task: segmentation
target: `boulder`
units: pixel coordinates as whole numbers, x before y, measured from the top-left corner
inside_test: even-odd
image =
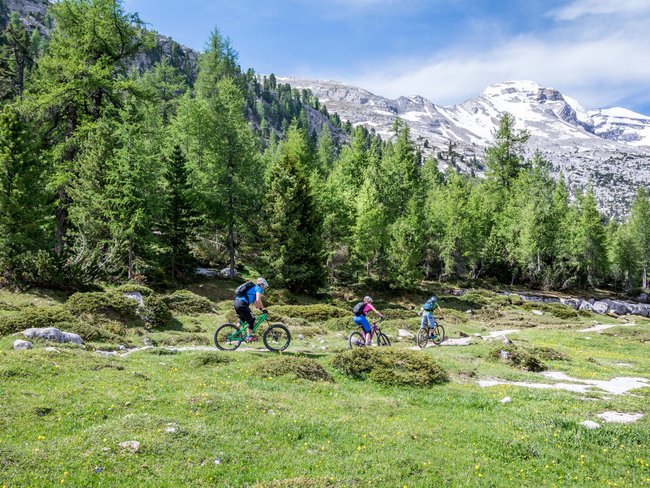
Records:
[[[588,429],[593,430],[598,429],[602,426],[596,422],[592,421],[584,421],[579,424],[581,425]]]
[[[501,401],[500,399],[500,403],[504,404],[511,403],[512,401],[511,397],[504,397]]]
[[[139,452],[138,451],[140,447],[140,442],[134,440],[132,441],[126,441],[119,443],[119,447],[124,450],[127,450],[133,453]]]
[[[579,306],[579,310],[583,311],[587,311],[589,312],[593,311],[593,309],[592,304],[588,301],[581,301],[580,305]]]
[[[609,311],[615,314],[620,315],[625,315],[630,312],[628,304],[620,301],[611,300],[607,299],[602,302],[608,303]]]
[[[13,344],[13,349],[16,350],[24,350],[31,349],[33,348],[33,344],[31,342],[22,340],[15,340]]]
[[[194,271],[196,275],[203,276],[209,278],[213,278],[217,276],[219,274],[215,271],[207,268],[198,268]]]
[[[643,302],[647,302],[648,300],[648,293],[643,292],[643,293],[640,294],[638,298],[638,301]]]
[[[506,361],[510,359],[511,358],[511,354],[509,351],[501,350],[499,353],[500,356],[502,360]]]
[[[141,293],[139,292],[125,292],[124,295],[127,298],[135,301],[138,305],[138,307],[144,307],[144,299]]]
[[[563,305],[568,306],[576,310],[578,310],[579,309],[582,302],[582,300],[580,299],[576,299],[570,298],[572,299],[567,299],[561,298],[560,301]]]
[[[52,327],[46,328],[31,328],[22,332],[24,336],[30,339],[41,339],[61,343],[66,343],[83,344],[84,342],[78,334],[67,332],[63,332],[56,328]]]
[[[220,275],[225,278],[234,278],[238,276],[238,271],[235,269],[231,270],[229,267],[225,267],[227,268],[223,268],[220,272]]]
[[[597,301],[592,304],[592,310],[594,313],[601,314],[606,314],[609,308],[609,304],[604,301]]]
[[[532,312],[534,315],[541,316],[545,314],[542,311],[538,310],[532,310]]]
[[[416,336],[407,330],[403,329],[399,329],[398,332],[398,337],[407,338],[413,338]]]

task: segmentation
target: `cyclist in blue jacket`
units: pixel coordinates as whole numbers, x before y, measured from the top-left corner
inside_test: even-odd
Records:
[[[436,308],[440,309],[440,316],[442,319],[442,309],[435,294],[432,295],[422,306],[418,314],[423,316],[422,317],[420,328],[424,329],[428,326],[429,335],[431,339],[435,338],[434,330],[436,326],[435,318],[433,312]]]
[[[240,320],[247,323],[247,333],[246,342],[250,342],[257,339],[251,334],[255,323],[255,319],[249,306],[254,305],[264,313],[269,313],[262,303],[262,296],[264,291],[268,286],[266,279],[259,277],[255,283],[248,283],[244,285],[241,294],[236,294],[234,301],[234,308],[236,313]]]

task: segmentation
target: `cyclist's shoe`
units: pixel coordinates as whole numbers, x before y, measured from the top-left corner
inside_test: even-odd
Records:
[[[433,334],[429,336],[429,339],[432,340],[439,338],[438,337],[437,335]]]
[[[354,343],[355,346],[359,346],[360,347],[365,345],[365,343],[364,342],[359,340],[355,340]]]
[[[248,336],[245,338],[245,342],[249,343],[252,342],[256,341],[259,339],[255,336]]]

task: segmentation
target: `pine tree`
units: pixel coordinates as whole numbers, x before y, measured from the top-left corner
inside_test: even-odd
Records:
[[[188,172],[185,158],[180,147],[176,144],[168,160],[168,166],[164,176],[167,185],[162,217],[163,242],[167,246],[172,278],[176,278],[181,274],[186,271],[191,261],[189,242],[192,231],[193,208],[190,194],[191,190],[188,179]]]
[[[302,150],[306,143],[307,135],[293,123],[288,133],[287,140],[281,144],[281,156],[271,169],[269,175],[269,187],[266,204],[266,219],[268,227],[264,236],[265,258],[275,279],[291,290],[314,292],[324,283],[324,259],[321,233],[322,229],[322,218],[315,204],[315,200],[309,180],[305,172],[305,161],[301,160]]]
[[[606,274],[607,268],[606,237],[601,215],[597,208],[597,203],[595,195],[591,187],[588,192],[581,198],[580,205],[580,220],[578,224],[579,262],[579,266],[585,275],[587,281],[590,286],[596,286]]]
[[[648,277],[648,271],[650,264],[650,202],[646,188],[638,188],[631,210],[630,217],[631,232],[634,237],[638,251],[639,262],[641,270],[642,288],[647,291],[649,286]]]
[[[640,256],[638,245],[632,230],[632,226],[628,223],[621,225],[616,224],[616,221],[612,220],[608,226],[607,232],[608,236],[608,252],[611,271],[615,282],[622,285],[624,289],[628,291],[632,288],[634,279],[638,277]]]
[[[525,131],[515,131],[515,120],[513,116],[507,112],[500,118],[498,128],[494,133],[494,144],[487,149],[485,153],[485,159],[488,178],[495,182],[497,187],[508,188],[521,171],[527,166],[522,155],[522,148],[529,138],[529,134]]]
[[[0,267],[5,273],[5,278],[13,282],[20,281],[21,277],[16,275],[21,262],[44,249],[47,243],[46,202],[43,190],[44,170],[42,163],[35,154],[32,136],[17,110],[9,104],[0,113]]]

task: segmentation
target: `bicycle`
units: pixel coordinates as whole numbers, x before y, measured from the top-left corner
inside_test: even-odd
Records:
[[[269,323],[269,326],[262,335],[263,343],[268,350],[274,352],[280,352],[285,350],[289,345],[291,341],[291,335],[289,330],[284,324],[270,324],[267,319],[268,314],[262,313],[256,320],[252,330],[254,334],[263,322]],[[234,351],[244,342],[247,335],[247,323],[240,320],[238,326],[233,323],[226,323],[217,328],[214,334],[214,343],[217,348],[224,351]]]
[[[436,345],[439,345],[446,339],[444,326],[442,326],[437,320],[434,327],[432,328],[427,327],[419,329],[417,336],[417,344],[421,349],[425,348],[430,340]],[[429,336],[432,331],[433,333],[433,337]]]
[[[382,318],[378,321],[373,323],[370,332],[371,336],[370,341],[372,342],[373,335],[377,334],[377,346],[391,346],[391,342],[386,334],[382,332],[378,324],[382,322],[385,318]],[[351,350],[355,347],[365,347],[365,340],[363,335],[358,331],[353,331],[349,337],[349,346]]]

